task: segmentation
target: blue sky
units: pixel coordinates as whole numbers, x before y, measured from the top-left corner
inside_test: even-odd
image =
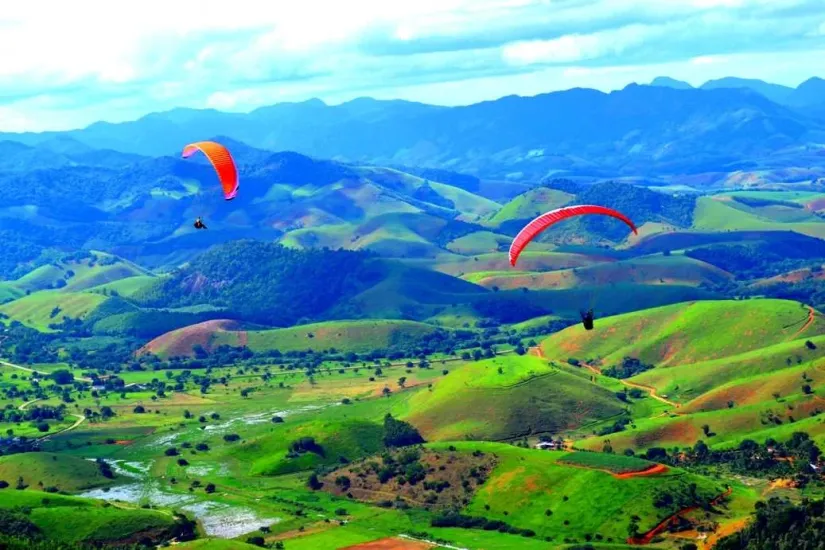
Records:
[[[333,104],[361,96],[407,99],[446,105],[466,104],[511,94],[528,95],[574,87],[616,90],[631,82],[645,83],[662,74],[697,84],[725,76],[756,78],[793,86],[812,76],[825,76],[825,13],[822,0],[347,0],[228,0],[115,2],[110,0],[30,0],[7,3],[0,19],[0,129],[4,131],[34,131],[82,127],[99,120],[117,122],[180,106],[240,111],[284,101],[301,101],[315,96]]]

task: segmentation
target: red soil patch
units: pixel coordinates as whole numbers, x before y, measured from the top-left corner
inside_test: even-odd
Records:
[[[684,445],[693,445],[699,437],[700,431],[687,420],[683,417],[679,417],[679,419],[636,436],[635,442],[637,447],[647,447],[651,444],[658,444],[665,441],[665,446],[669,444],[676,443]]]
[[[813,324],[815,317],[816,312],[812,307],[808,306],[809,314],[808,312],[808,317],[804,325],[798,330],[794,336],[798,336]]]
[[[559,463],[568,466],[591,470],[599,471],[610,475],[617,479],[627,479],[637,477],[656,475],[667,473],[670,469],[666,466],[661,464],[655,464],[645,469],[632,472],[617,473],[607,469],[590,467],[582,464],[578,464],[561,460]]]
[[[636,537],[631,537],[626,540],[627,544],[632,545],[645,545],[650,543],[654,537],[663,532],[670,524],[675,524],[678,518],[684,514],[698,509],[698,506],[691,506],[678,511],[661,522],[649,531]],[[729,486],[726,491],[711,501],[710,506],[716,505],[732,493],[732,488]]]
[[[398,538],[391,537],[372,541],[367,543],[363,543],[345,547],[341,550],[428,550],[435,546],[424,542]]]
[[[192,350],[195,345],[200,345],[208,350],[213,336],[217,332],[236,330],[239,326],[237,322],[232,320],[222,319],[220,320],[211,320],[168,332],[150,341],[136,353],[140,355],[150,352],[157,355],[174,356],[185,356],[193,354]],[[246,333],[242,333],[245,341]]]
[[[656,464],[644,470],[633,472],[627,472],[619,474],[613,474],[615,478],[620,479],[626,479],[636,477],[649,476],[654,475],[658,475],[667,473],[670,469],[666,466],[661,464]]]
[[[115,445],[126,446],[131,444],[135,441],[131,440],[116,440],[114,443]]]

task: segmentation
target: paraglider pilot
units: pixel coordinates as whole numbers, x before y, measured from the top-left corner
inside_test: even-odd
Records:
[[[583,325],[586,330],[593,330],[594,326],[594,313],[592,308],[585,312],[581,312],[581,316]]]
[[[194,227],[197,229],[207,229],[206,225],[202,222],[202,218],[198,217],[194,223]]]

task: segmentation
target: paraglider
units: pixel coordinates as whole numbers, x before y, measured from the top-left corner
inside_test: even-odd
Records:
[[[587,311],[580,313],[585,330],[592,330],[594,326],[594,312],[592,308]]]
[[[609,216],[621,220],[631,228],[634,234],[638,234],[637,228],[629,218],[620,212],[610,208],[594,205],[575,205],[556,209],[541,215],[531,221],[516,235],[509,249],[509,259],[511,266],[515,267],[518,257],[527,245],[539,234],[552,225],[562,220],[572,217],[587,214],[596,214]],[[593,330],[594,311],[591,307],[588,311],[580,313],[585,330]]]
[[[188,158],[199,151],[205,155],[212,165],[218,176],[223,191],[224,197],[227,201],[234,199],[237,195],[239,184],[238,175],[236,165],[230,153],[227,148],[220,144],[212,141],[201,141],[186,145],[183,150],[182,154],[182,158]],[[197,229],[207,229],[200,216],[193,225]]]

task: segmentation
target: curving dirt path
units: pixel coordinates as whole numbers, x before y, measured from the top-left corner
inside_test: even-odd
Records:
[[[590,467],[585,465],[566,462],[563,459],[558,462],[564,465],[583,469],[599,471],[608,474],[617,479],[628,479],[638,477],[657,475],[666,473],[670,470],[667,466],[660,464],[655,464],[645,469],[631,472],[617,473],[607,469]]]
[[[810,306],[807,306],[808,310],[809,310],[808,317],[804,325],[794,334],[793,339],[799,336],[813,324],[815,317],[816,312],[814,308]]]
[[[636,537],[630,537],[625,541],[629,545],[646,545],[650,543],[654,537],[661,533],[680,516],[691,511],[698,509],[698,506],[690,506],[680,510],[663,520],[652,529],[647,532]],[[714,506],[732,493],[732,487],[728,486],[724,492],[709,502],[709,506]]]
[[[681,404],[669,400],[656,393],[656,389],[650,386],[640,384],[623,379],[618,379],[622,384],[628,387],[639,389],[648,392],[652,398],[675,408],[680,408]],[[581,363],[585,368],[597,375],[602,375],[601,370],[594,366],[587,363]]]

